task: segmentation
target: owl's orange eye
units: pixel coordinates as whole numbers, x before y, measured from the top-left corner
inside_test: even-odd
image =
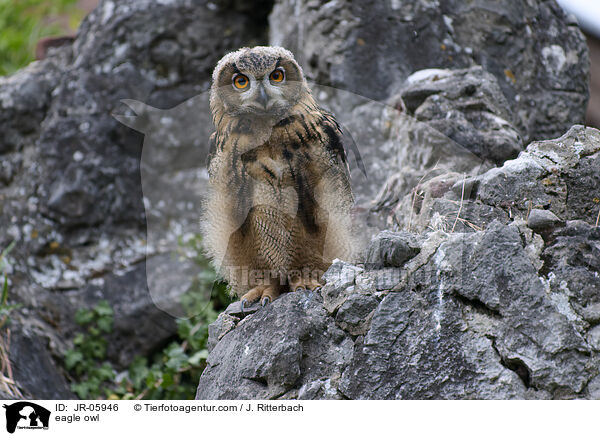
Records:
[[[236,74],[233,78],[233,84],[235,88],[240,89],[244,89],[248,86],[249,82],[249,80],[245,75],[241,74]]]
[[[282,82],[284,79],[284,72],[280,69],[276,69],[271,73],[269,77],[271,81],[276,82]]]

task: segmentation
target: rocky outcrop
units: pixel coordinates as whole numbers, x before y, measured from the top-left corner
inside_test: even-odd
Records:
[[[509,159],[516,157],[523,148],[522,141],[516,128],[511,125],[512,111],[501,90],[495,77],[480,67],[472,67],[465,70],[428,70],[420,71],[408,77],[400,92],[400,97],[406,108],[406,113],[429,128],[440,133],[484,161],[490,161],[494,164],[500,164]]]
[[[352,111],[346,124],[361,147],[361,151],[369,176],[379,179],[367,185],[378,191],[368,193],[363,200],[359,193],[357,202],[369,211],[368,216],[376,228],[401,228],[422,230],[414,220],[414,212],[407,209],[399,199],[406,198],[409,205],[418,211],[426,198],[426,187],[430,187],[431,194],[438,197],[448,191],[458,174],[473,177],[514,157],[524,148],[517,129],[508,121],[512,118],[512,112],[494,77],[478,66],[463,70],[444,70],[434,69],[419,71],[410,76],[388,105],[372,102],[360,106]],[[387,126],[375,134],[370,130],[363,132],[359,126],[365,121],[374,123],[378,119]]]
[[[419,236],[406,232],[382,232],[371,242],[363,266],[336,262],[325,275],[326,284],[320,292],[287,293],[270,305],[243,319],[236,312],[222,314],[210,330],[213,347],[199,385],[197,399],[270,398],[327,399],[421,399],[600,398],[600,359],[597,326],[600,315],[600,228],[596,222],[600,207],[590,196],[600,191],[585,174],[600,174],[600,131],[576,126],[563,138],[531,144],[521,156],[476,178],[480,185],[457,213],[485,207],[497,208],[502,218],[454,229],[448,226]],[[571,179],[575,167],[583,170],[581,180],[587,182],[588,198],[565,209],[566,196],[554,195],[546,205],[545,190]],[[504,198],[524,198],[527,192],[535,193],[527,222],[527,208],[505,203]],[[493,203],[485,188],[514,190]],[[566,188],[579,200],[577,185]],[[544,183],[543,179],[554,174],[554,184]],[[585,208],[588,201],[596,208]]]
[[[547,220],[550,228],[559,221],[582,220],[591,225],[597,224],[600,187],[600,136],[597,130],[574,125],[564,136],[556,139],[531,143],[517,159],[506,161],[502,167],[492,169],[478,176],[470,177],[456,173],[447,173],[431,179],[416,186],[413,192],[396,201],[389,194],[384,205],[392,211],[388,219],[395,222],[399,228],[410,227],[414,230],[422,231],[430,226],[445,230],[474,230],[482,228],[494,218],[507,223],[517,218],[537,220],[543,213],[547,218],[532,226],[539,227]],[[546,212],[536,212],[537,208]]]
[[[587,80],[589,65],[585,41],[572,18],[566,15],[554,0],[537,0],[529,2],[514,0],[467,2],[458,0],[422,1],[345,1],[325,2],[280,0],[276,3],[270,18],[270,34],[272,43],[285,45],[296,53],[309,76],[318,83],[343,89],[380,101],[389,98],[414,71],[431,68],[456,69],[479,65],[495,76],[513,111],[512,122],[526,142],[560,136],[574,123],[583,121],[587,97]]]

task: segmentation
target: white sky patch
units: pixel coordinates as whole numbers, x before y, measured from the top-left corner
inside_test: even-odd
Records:
[[[596,0],[557,0],[560,6],[568,12],[575,15],[581,27],[596,35],[596,36],[600,38],[600,1]]]

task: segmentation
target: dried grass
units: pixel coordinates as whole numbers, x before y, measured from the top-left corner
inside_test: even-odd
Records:
[[[10,330],[6,328],[6,335],[0,335],[0,391],[13,398],[18,399],[23,399],[25,398],[20,390],[18,385],[14,379],[8,351],[10,348]]]

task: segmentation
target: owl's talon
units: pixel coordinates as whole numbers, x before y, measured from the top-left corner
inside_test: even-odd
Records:
[[[320,286],[316,286],[313,290],[316,292],[319,292],[322,288],[322,286],[318,285]]]
[[[311,290],[318,291],[323,286],[320,282],[313,278],[295,276],[289,280],[290,288],[293,291],[298,291]]]
[[[246,299],[242,299],[241,302],[241,311],[243,315],[244,312],[247,304],[247,300]]]
[[[260,300],[262,307],[271,302],[278,297],[280,293],[280,289],[279,285],[264,285],[253,288],[241,297],[242,305],[242,312],[247,305],[251,302],[255,302]]]

